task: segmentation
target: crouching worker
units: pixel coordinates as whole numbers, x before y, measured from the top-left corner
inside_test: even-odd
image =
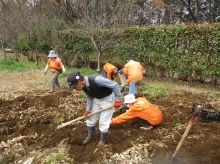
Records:
[[[85,92],[87,97],[87,102],[86,109],[84,113],[85,118],[86,117],[86,121],[88,134],[87,138],[83,141],[84,146],[92,141],[96,123],[99,119],[99,129],[101,132],[101,137],[100,141],[97,146],[100,147],[104,146],[106,142],[107,135],[111,121],[114,110],[114,107],[118,108],[121,105],[120,100],[120,89],[118,83],[115,82],[103,77],[104,76],[98,75],[83,76],[78,72],[74,72],[68,76],[67,81],[69,85],[69,90],[70,92],[74,89]],[[95,114],[89,117],[87,117],[89,113],[98,111],[111,106],[113,107],[100,113]]]
[[[103,67],[102,73],[103,77],[105,77],[109,79],[109,80],[113,80],[117,82],[118,84],[118,68],[112,64],[110,63],[106,63]]]
[[[129,109],[124,113],[115,118],[112,119],[111,124],[112,125],[121,124],[127,121],[134,119],[138,119],[138,120],[141,124],[141,128],[145,129],[149,129],[153,128],[153,126],[159,125],[162,121],[162,113],[158,107],[152,104],[144,97],[138,97],[136,100],[133,94],[129,94],[124,97],[124,103]]]

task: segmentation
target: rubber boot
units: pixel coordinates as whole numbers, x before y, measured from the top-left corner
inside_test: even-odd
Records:
[[[140,122],[141,123],[141,127],[139,128],[146,130],[151,130],[153,127],[151,124],[146,121],[142,119],[138,118],[138,119]]]
[[[101,148],[102,147],[103,147],[106,142],[107,134],[108,133],[101,133],[101,139],[97,145],[97,147]]]
[[[83,141],[83,145],[86,145],[92,141],[95,128],[96,127],[91,127],[87,126],[88,135],[86,139]]]

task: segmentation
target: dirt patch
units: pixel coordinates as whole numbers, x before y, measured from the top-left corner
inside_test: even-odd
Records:
[[[192,115],[192,103],[195,102],[201,103],[212,102],[212,105],[218,107],[220,101],[216,100],[210,100],[206,95],[201,92],[194,92],[189,88],[176,89],[173,86],[172,95],[160,98],[153,102],[160,107],[163,113],[163,121],[161,125],[151,130],[144,130],[139,128],[139,124],[132,122],[117,126],[112,126],[109,131],[106,146],[100,150],[96,149],[96,145],[100,139],[100,132],[97,126],[95,132],[94,139],[91,144],[83,147],[82,142],[87,135],[86,127],[84,121],[80,121],[72,125],[67,126],[58,130],[55,128],[60,124],[81,116],[84,110],[85,104],[85,99],[80,98],[80,93],[69,94],[64,87],[64,89],[53,94],[49,93],[49,77],[45,78],[40,70],[37,74],[31,74],[31,76],[24,76],[19,79],[19,74],[12,74],[17,77],[17,83],[13,83],[13,87],[8,87],[11,78],[7,75],[7,79],[0,75],[0,79],[2,86],[2,90],[0,102],[0,142],[7,144],[6,147],[0,149],[1,153],[5,155],[0,158],[3,163],[17,162],[24,159],[35,156],[34,162],[39,163],[50,152],[58,151],[61,142],[66,145],[65,153],[74,159],[76,163],[91,163],[102,162],[109,163],[112,156],[122,153],[132,147],[140,147],[141,144],[147,149],[147,153],[142,150],[135,149],[145,158],[141,159],[143,163],[163,164],[172,162],[172,156]],[[220,145],[219,141],[220,133],[220,123],[216,122],[202,122],[197,118],[180,150],[176,157],[179,164],[216,163],[220,163]],[[38,78],[38,85],[33,86],[36,82]],[[118,110],[113,115],[119,115]],[[111,163],[117,162],[112,159]],[[6,94],[10,94],[9,98]]]

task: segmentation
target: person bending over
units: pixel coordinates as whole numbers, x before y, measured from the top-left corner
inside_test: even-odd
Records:
[[[162,113],[160,109],[155,105],[151,103],[144,97],[139,97],[136,99],[133,94],[129,94],[124,97],[124,103],[128,108],[128,110],[124,113],[112,119],[111,124],[112,125],[122,124],[130,120],[137,119],[140,121],[142,129],[143,128],[150,129],[154,126],[159,125],[162,121]]]
[[[84,141],[83,142],[84,146],[92,141],[96,123],[99,119],[99,129],[101,132],[101,137],[100,142],[96,145],[99,147],[103,147],[106,142],[107,135],[111,121],[112,116],[114,111],[114,107],[118,108],[121,104],[120,99],[120,89],[119,84],[115,82],[103,77],[104,76],[94,74],[94,75],[85,76],[85,77],[78,72],[73,72],[68,76],[67,81],[69,85],[69,90],[70,92],[74,89],[85,92],[87,97],[87,102],[86,109],[84,113],[84,115],[87,119],[86,120],[88,135]],[[98,111],[108,107],[112,107],[111,108],[100,113],[98,113],[89,117],[86,116],[90,113]]]

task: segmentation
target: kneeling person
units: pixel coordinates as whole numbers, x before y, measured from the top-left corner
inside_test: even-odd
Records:
[[[160,109],[155,105],[151,104],[145,97],[138,97],[136,100],[133,94],[129,94],[124,97],[125,98],[124,103],[129,109],[124,113],[115,118],[112,119],[111,123],[112,125],[121,124],[127,121],[138,118],[141,122],[143,128],[152,128],[152,126],[154,126],[159,125],[162,121],[162,113]]]

